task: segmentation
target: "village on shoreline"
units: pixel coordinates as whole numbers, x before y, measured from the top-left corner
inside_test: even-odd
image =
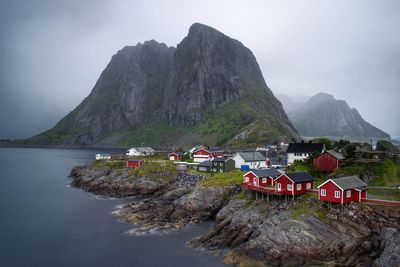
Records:
[[[276,145],[269,145],[251,150],[236,151],[232,150],[227,151],[217,147],[197,146],[185,151],[180,148],[169,152],[156,150],[150,147],[133,147],[127,150],[125,155],[96,154],[94,164],[100,165],[105,162],[135,170],[140,174],[142,168],[163,168],[167,165],[180,171],[203,173],[209,175],[211,180],[215,178],[215,184],[229,182],[241,184],[245,190],[253,194],[255,198],[268,199],[273,196],[288,198],[293,200],[306,194],[314,195],[321,201],[326,202],[328,206],[337,204],[344,205],[353,202],[391,206],[400,206],[400,182],[397,177],[389,177],[380,170],[390,164],[399,169],[400,153],[386,148],[391,145],[388,141],[381,140],[374,149],[368,144],[356,144],[343,140],[332,142],[327,139],[318,139],[313,141],[303,142],[282,142]],[[380,173],[374,169],[379,169]]]
[[[366,144],[356,144],[345,141],[333,143],[326,140],[315,140],[311,142],[295,142],[263,147],[245,151],[237,151],[201,146],[187,150],[157,151],[148,147],[135,147],[128,149],[124,155],[97,154],[96,159],[88,165],[74,167],[70,174],[72,186],[100,196],[121,198],[135,196],[128,203],[113,212],[120,220],[135,224],[132,234],[143,235],[156,232],[163,233],[179,229],[204,221],[213,221],[213,225],[208,232],[187,242],[187,246],[221,253],[226,264],[242,266],[263,266],[274,261],[275,266],[320,266],[326,263],[335,266],[388,266],[398,262],[398,258],[388,257],[396,248],[399,241],[400,191],[398,187],[399,153],[386,150],[387,143],[378,143],[374,151]]]

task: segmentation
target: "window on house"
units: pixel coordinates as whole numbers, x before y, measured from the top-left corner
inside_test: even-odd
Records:
[[[214,162],[214,166],[217,166],[217,162]]]
[[[262,182],[265,183],[267,182],[267,178],[262,178]]]
[[[322,196],[326,196],[326,189],[321,189],[320,192],[321,197]]]
[[[340,191],[335,191],[335,198],[340,198],[341,194],[340,196]]]
[[[249,177],[245,177],[245,182],[249,182]]]
[[[223,171],[223,169],[220,169],[221,174]]]
[[[292,191],[293,187],[292,184],[288,184],[287,186],[287,190],[290,191]]]
[[[302,184],[297,184],[296,187],[297,190],[301,190],[302,188]]]
[[[351,190],[347,190],[349,191],[346,191],[346,196],[347,198],[351,197]]]
[[[220,166],[223,166],[223,163],[220,163]]]
[[[307,183],[306,185],[306,189],[311,189],[311,183]]]

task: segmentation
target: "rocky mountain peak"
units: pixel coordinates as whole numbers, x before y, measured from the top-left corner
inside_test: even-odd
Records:
[[[324,137],[341,138],[361,141],[372,138],[373,139],[390,139],[390,136],[386,133],[365,121],[356,108],[350,108],[346,101],[334,99],[334,96],[324,93],[318,93],[307,101],[298,106],[294,109],[288,110],[288,114],[291,121],[302,136],[313,137]]]
[[[129,140],[136,144],[145,142],[158,143],[172,142],[179,143],[181,138],[183,144],[204,142],[221,145],[231,141],[244,130],[253,142],[267,142],[274,139],[289,138],[297,135],[281,105],[266,84],[256,59],[250,50],[241,43],[206,25],[195,23],[190,27],[188,35],[174,48],[152,40],[132,46],[126,46],[114,55],[90,94],[77,108],[58,123],[56,127],[34,139],[46,142],[66,143],[71,145],[90,146],[94,144],[111,146]],[[191,132],[181,132],[189,127]],[[166,130],[175,133],[167,135]],[[160,131],[161,125],[165,131]]]

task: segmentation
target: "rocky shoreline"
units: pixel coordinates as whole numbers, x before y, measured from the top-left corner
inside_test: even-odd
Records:
[[[133,175],[127,170],[122,171],[109,168],[92,168],[88,166],[78,166],[71,171],[72,185],[98,195],[116,197],[136,196],[135,200],[113,213],[121,219],[138,225],[137,232],[158,231],[180,229],[189,224],[207,220],[215,220],[215,224],[209,232],[192,240],[188,241],[188,245],[194,248],[211,250],[223,254],[226,263],[241,266],[400,266],[400,211],[382,207],[352,204],[343,211],[338,208],[327,209],[316,199],[304,199],[288,208],[285,202],[276,201],[272,202],[250,200],[239,193],[242,189],[237,185],[217,187],[203,187],[201,181],[206,179],[206,175],[182,172],[177,173],[163,172],[146,175]],[[302,206],[306,207],[306,211],[299,210]]]

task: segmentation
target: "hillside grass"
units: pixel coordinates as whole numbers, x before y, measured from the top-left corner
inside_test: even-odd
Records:
[[[121,170],[126,168],[126,161],[117,160],[113,161],[103,160],[94,160],[90,165],[90,167],[94,169],[107,168],[107,167],[112,169],[113,170]]]
[[[365,175],[373,176],[375,178],[369,182],[369,185],[374,186],[392,186],[400,184],[400,164],[392,160],[387,159],[376,163],[371,163],[359,165],[353,165],[342,167],[336,170],[333,174],[342,174],[347,176],[356,175],[358,176]]]
[[[205,188],[210,187],[222,187],[232,185],[239,185],[242,183],[243,179],[243,172],[239,170],[235,169],[235,170],[229,172],[219,173],[211,173],[209,177],[205,179],[200,182],[200,186]]]
[[[367,192],[367,196],[371,195],[380,199],[389,200],[400,201],[400,190],[396,188],[390,189],[381,189],[369,188]]]

